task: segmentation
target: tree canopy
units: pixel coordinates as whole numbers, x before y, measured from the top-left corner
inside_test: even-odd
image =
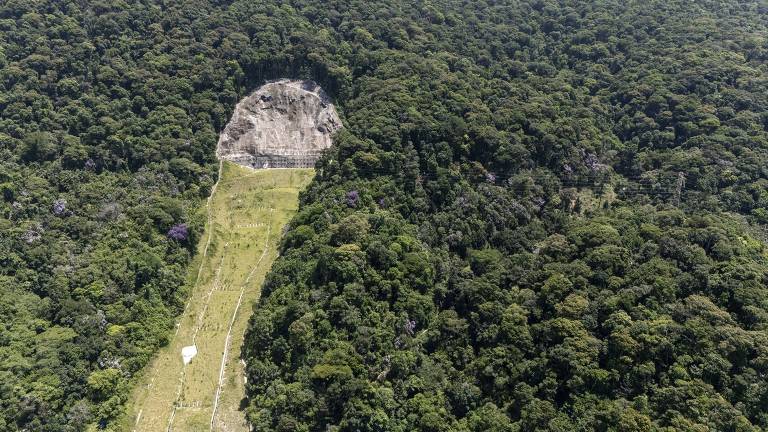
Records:
[[[7,1],[0,3],[0,329],[0,430],[69,431],[115,427],[133,377],[167,339],[190,286],[184,276],[204,223],[199,209],[215,180],[214,145],[237,100],[268,79],[287,77],[316,80],[332,97],[345,126],[319,164],[255,308],[244,347],[248,378],[248,419],[258,431],[645,431],[754,431],[768,428],[768,257],[763,226],[768,222],[768,40],[768,5],[763,1],[480,0],[288,1]]]

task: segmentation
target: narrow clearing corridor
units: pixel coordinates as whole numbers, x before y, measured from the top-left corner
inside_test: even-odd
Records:
[[[282,230],[297,210],[299,193],[313,177],[313,169],[253,170],[223,161],[220,180],[208,203],[208,220],[205,233],[200,241],[196,262],[190,266],[190,277],[195,283],[185,310],[178,322],[176,332],[168,346],[159,351],[134,391],[128,406],[127,430],[152,432],[159,431],[247,431],[244,414],[239,408],[244,394],[244,379],[240,356],[241,345],[254,302],[258,300],[260,287],[275,258]],[[181,354],[182,347],[196,345],[197,355],[184,367]]]

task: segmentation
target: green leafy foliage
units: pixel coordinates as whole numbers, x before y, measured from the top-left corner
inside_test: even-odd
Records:
[[[213,151],[217,132],[238,94],[217,98],[234,79],[210,41],[203,45],[195,43],[189,12],[213,9],[205,3],[172,6],[179,14],[165,15],[157,5],[116,2],[8,2],[0,4],[0,222],[0,327],[0,430],[68,431],[85,429],[91,423],[103,428],[121,412],[132,376],[144,366],[158,346],[165,344],[186,298],[185,270],[203,225],[197,210],[214,181]],[[186,222],[190,234],[185,241],[173,241],[165,235],[172,226]],[[195,61],[195,55],[207,58],[205,62]]]
[[[286,76],[315,79],[332,95],[346,126],[319,165],[256,307],[244,348],[248,377],[248,417],[256,431],[303,431],[759,430],[768,428],[766,252],[760,225],[768,220],[766,36],[768,9],[762,1],[472,1],[192,1],[99,2],[7,1],[0,5],[0,325],[0,430],[79,431],[91,423],[106,429],[120,411],[130,379],[166,339],[186,296],[183,275],[203,225],[197,210],[213,184],[215,139],[238,99],[264,80]],[[168,230],[182,223],[190,228],[186,242],[167,239]]]
[[[768,305],[765,301],[766,253],[759,225],[766,147],[765,38],[746,35],[766,26],[764,5],[747,3],[487,2],[380,2],[374,5],[348,1],[331,7],[306,1],[292,4],[326,38],[336,41],[317,56],[352,75],[339,90],[323,75],[345,117],[345,126],[307,193],[254,313],[244,349],[248,366],[249,418],[256,430],[422,431],[645,430],[761,430],[768,427],[765,349]]]

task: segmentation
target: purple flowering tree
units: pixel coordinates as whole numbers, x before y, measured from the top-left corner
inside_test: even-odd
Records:
[[[189,234],[188,231],[188,226],[184,223],[180,223],[182,224],[177,224],[171,227],[167,234],[168,237],[174,240],[179,241],[183,241],[187,240]]]
[[[356,207],[359,201],[359,195],[358,191],[354,190],[347,192],[346,197],[347,205],[351,207]]]

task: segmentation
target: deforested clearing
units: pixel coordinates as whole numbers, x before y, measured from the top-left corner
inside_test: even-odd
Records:
[[[240,354],[243,336],[253,303],[258,299],[260,286],[278,252],[277,248],[283,228],[296,211],[299,193],[312,178],[313,169],[253,170],[223,161],[220,181],[209,202],[209,219],[205,233],[198,245],[197,261],[190,266],[189,275],[194,287],[170,344],[162,349],[148,368],[134,391],[123,423],[125,430],[146,431],[173,430],[181,431],[202,430],[248,431],[244,415],[238,410],[244,394],[244,382]],[[197,353],[187,366],[182,362],[182,347],[196,345]]]

